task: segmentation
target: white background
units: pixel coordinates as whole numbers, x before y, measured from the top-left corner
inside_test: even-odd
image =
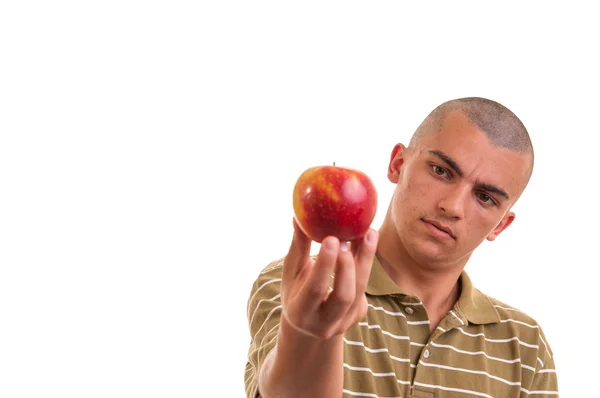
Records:
[[[418,123],[440,102],[462,96],[484,96],[501,102],[519,114],[531,133],[536,152],[536,169],[528,189],[516,208],[517,220],[496,242],[484,244],[466,268],[478,286],[485,292],[529,313],[540,322],[554,351],[562,397],[588,396],[596,384],[599,353],[596,335],[598,225],[597,164],[599,76],[597,14],[583,2],[541,2],[534,6],[516,2],[414,2],[154,1],[54,2],[6,1],[0,7],[0,397],[242,397],[244,368],[249,341],[245,304],[254,278],[266,264],[286,253],[291,236],[291,190],[299,173],[312,165],[333,163],[358,168],[370,174],[379,189],[380,205],[374,227],[380,224],[394,186],[385,179],[389,155],[395,142],[407,143]]]

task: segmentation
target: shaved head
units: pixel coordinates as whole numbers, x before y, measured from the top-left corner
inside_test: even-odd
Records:
[[[445,102],[438,106],[427,116],[414,133],[410,141],[410,147],[418,146],[419,139],[437,133],[442,127],[446,116],[453,111],[460,111],[482,132],[496,145],[523,154],[531,155],[530,176],[533,169],[533,147],[527,130],[522,122],[511,110],[499,103],[485,98],[477,97],[465,97]]]

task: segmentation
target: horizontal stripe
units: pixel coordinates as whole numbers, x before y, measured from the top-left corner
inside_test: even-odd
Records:
[[[518,324],[525,326],[529,328],[535,329],[539,329],[539,326],[537,325],[532,325],[522,321],[513,319],[504,319],[499,321],[502,323],[505,323],[510,322]]]
[[[452,315],[461,322],[462,325],[465,325],[464,321],[458,316],[457,316],[455,312],[451,310],[450,313]]]
[[[383,334],[395,339],[400,340],[409,340],[410,338],[411,337],[405,335],[403,336],[397,335],[382,329],[380,325],[374,324],[370,324],[367,322],[358,322],[359,327],[360,326],[365,326],[369,329],[380,329],[382,333]]]
[[[265,344],[268,345],[274,342],[274,340],[278,337],[278,333],[275,333],[271,339]],[[275,325],[276,328],[279,325]],[[268,334],[268,332],[266,336],[265,334],[265,338]]]
[[[401,305],[408,306],[422,306],[424,305],[420,302],[414,303],[416,302],[400,302]]]
[[[394,372],[390,372],[384,373],[375,372],[371,369],[367,367],[358,367],[349,365],[345,363],[344,362],[343,367],[353,371],[356,371],[367,372],[371,374],[375,377],[395,377],[398,384],[406,385],[410,385],[410,381],[406,381],[402,380],[396,378],[396,374]]]
[[[495,308],[499,308],[504,310],[511,311],[521,312],[521,311],[515,308],[500,306],[502,305],[494,305]]]
[[[370,303],[368,303],[368,307],[370,307],[377,311],[382,311],[387,314],[393,316],[398,316],[406,318],[405,314],[401,312],[394,312],[387,310],[384,308],[380,306],[377,306],[377,307]]]
[[[444,348],[448,348],[454,351],[462,354],[471,355],[482,355],[489,359],[510,364],[520,363],[521,368],[524,368],[533,372],[535,372],[535,367],[531,366],[521,363],[522,362],[520,358],[512,359],[505,359],[497,357],[491,356],[483,351],[468,351],[459,349],[450,345],[443,345],[436,343],[431,343],[432,347],[433,346]]]
[[[353,371],[357,371],[368,372],[372,374],[373,376],[378,377],[396,377],[396,374],[393,372],[384,372],[386,373],[379,372],[375,372],[369,368],[367,367],[358,367],[349,365],[345,363],[344,362],[343,367]]]
[[[447,387],[439,385],[424,384],[424,383],[415,382],[414,385],[435,389],[438,389],[448,391],[458,392],[479,396],[489,398],[495,398],[487,394],[470,390],[464,389],[455,388]]]
[[[258,302],[252,315],[249,323],[252,324],[257,311],[261,303],[266,302],[271,302],[278,299],[282,295],[278,294],[277,295],[271,298],[267,299],[262,299]]]
[[[505,359],[488,355],[485,351],[470,351],[459,349],[451,345],[441,344],[431,342],[430,344],[435,347],[442,348],[447,348],[459,353],[469,355],[482,355],[489,359],[506,363],[514,363],[522,361],[520,358],[510,359]]]
[[[257,335],[259,332],[264,326],[273,314],[276,311],[282,308],[282,304],[278,306],[273,308],[268,314],[266,318],[257,331],[253,333],[253,335]]]
[[[401,396],[393,397],[385,397],[372,393],[357,392],[346,389],[343,389],[343,393],[353,396],[365,397],[380,398],[402,398]]]
[[[364,347],[364,348],[367,352],[376,353],[385,352],[389,352],[388,348],[384,347],[385,348],[379,348],[375,349],[365,346],[363,342],[357,341],[353,341],[349,340],[344,337],[343,339],[346,344],[351,345]]]
[[[430,321],[429,320],[426,320],[422,321],[407,321],[407,324],[410,325],[429,325],[430,323]]]
[[[272,279],[264,283],[257,288],[249,299],[248,302],[247,314],[249,317],[249,308],[250,304],[254,298],[259,292],[261,290],[266,286],[273,283],[281,282],[281,279],[279,278],[277,279]]]
[[[268,337],[267,336],[276,329],[278,329],[279,325],[279,324],[276,323],[268,332],[264,335],[261,341],[261,345],[265,345],[264,343],[264,339]],[[277,337],[277,333],[275,333],[273,337],[267,344],[273,342],[273,340]]]
[[[559,393],[558,391],[550,390],[534,390],[530,391],[523,388],[520,389],[520,390],[525,393],[529,395],[559,395]]]
[[[427,363],[421,360],[419,363],[424,366],[429,367],[433,367],[448,370],[467,373],[483,375],[488,377],[488,378],[496,380],[508,385],[515,386],[521,386],[521,382],[515,382],[504,379],[484,371],[480,371],[454,367],[443,365],[436,364],[432,363]]]
[[[375,349],[365,346],[363,342],[355,341],[351,341],[347,339],[344,336],[344,342],[349,345],[363,347],[367,352],[374,353],[379,353],[386,352],[388,353],[390,358],[398,362],[401,362],[406,363],[406,362],[410,363],[410,358],[401,358],[390,354],[388,348],[384,347],[385,348],[379,348]]]
[[[387,314],[393,316],[397,316],[406,318],[406,315],[402,312],[396,312],[390,311],[380,306],[377,307],[372,304],[368,303],[368,307],[370,307],[377,311],[382,311]],[[430,324],[430,320],[425,320],[423,321],[407,321],[407,324],[412,325],[426,325]]]
[[[353,341],[349,340],[344,337],[343,339],[346,344],[354,346],[359,346],[364,348],[366,352],[375,353],[379,353],[386,352],[388,353],[390,358],[398,362],[406,363],[410,363],[410,358],[401,358],[390,354],[388,348],[384,347],[385,348],[379,348],[375,349],[365,346],[363,342],[357,341]]]
[[[280,268],[283,266],[284,262],[283,260],[280,261],[272,265],[265,268],[260,274],[263,275],[267,273]]]
[[[552,356],[552,355],[549,350],[548,346],[542,336],[540,334],[540,339],[544,345],[545,348],[547,353],[551,358]]]
[[[540,347],[537,345],[526,343],[521,340],[517,337],[513,337],[504,339],[494,339],[488,338],[482,333],[473,334],[465,331],[461,328],[460,327],[455,329],[467,336],[474,337],[483,337],[485,341],[495,343],[504,343],[512,341],[518,341],[519,344],[527,347],[532,348],[538,349]]]
[[[542,370],[541,370],[537,373],[556,373],[556,370],[554,369],[544,369]]]

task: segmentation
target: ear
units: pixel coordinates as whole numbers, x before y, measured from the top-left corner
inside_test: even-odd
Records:
[[[406,147],[401,144],[396,144],[393,149],[391,153],[390,160],[388,168],[388,179],[393,183],[397,183],[399,180],[400,172],[401,168],[404,163],[406,152]]]
[[[494,241],[499,234],[511,225],[515,218],[515,213],[513,212],[508,212],[494,229],[487,237],[486,239],[489,241]]]

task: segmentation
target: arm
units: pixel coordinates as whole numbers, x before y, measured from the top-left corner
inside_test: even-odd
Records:
[[[353,242],[351,251],[346,243],[340,243],[334,236],[323,240],[318,256],[314,262],[309,253],[311,242],[294,223],[295,233],[290,249],[284,261],[281,285],[282,313],[275,348],[270,351],[259,371],[259,389],[261,397],[267,398],[318,397],[338,397],[342,395],[343,385],[343,333],[366,315],[367,307],[365,292],[377,243],[377,233],[372,229],[360,242]],[[335,271],[335,277],[332,290],[330,286],[330,278]]]
[[[259,382],[259,389],[263,398],[276,397],[340,397],[342,393],[343,379],[343,341],[341,336],[336,336],[326,340],[316,339],[298,332],[283,317],[279,332],[278,341],[274,349],[268,354],[260,371]]]
[[[537,398],[559,398],[559,390],[556,369],[553,352],[547,341],[546,337],[541,327],[539,330],[539,350],[538,352],[539,360],[536,364],[536,370],[530,387],[527,395]]]

